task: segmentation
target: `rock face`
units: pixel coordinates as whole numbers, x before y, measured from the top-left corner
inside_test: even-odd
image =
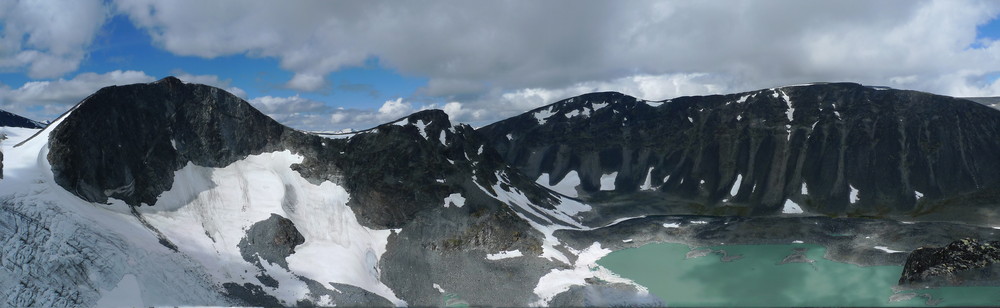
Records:
[[[925,247],[914,250],[907,259],[899,281],[899,285],[925,285],[938,286],[961,285],[1000,285],[1000,267],[997,263],[1000,259],[1000,241],[980,242],[974,239],[965,238],[951,243],[946,246],[938,248]]]
[[[39,122],[31,120],[27,118],[2,110],[0,110],[0,127],[15,127],[28,128],[39,129],[44,127],[45,125]]]
[[[561,101],[479,129],[510,164],[534,179],[548,173],[549,186],[563,181],[567,174],[578,175],[583,200],[602,201],[601,182],[613,182],[613,193],[635,197],[637,192],[692,199],[680,213],[735,215],[779,213],[788,199],[807,212],[838,216],[875,216],[924,213],[944,206],[947,200],[968,193],[996,190],[1000,181],[1000,146],[995,137],[1000,135],[1000,111],[969,101],[919,92],[867,87],[849,82],[776,88],[735,94],[677,98],[661,102],[646,102],[618,93],[592,93]]]
[[[169,77],[154,83],[103,88],[80,103],[50,135],[50,151],[48,157],[57,183],[83,199],[94,202],[106,202],[109,197],[122,200],[131,205],[154,204],[159,194],[171,187],[174,173],[189,162],[202,166],[222,167],[246,156],[279,149],[283,138],[290,130],[256,110],[239,98],[217,88],[202,85],[186,84],[175,78]]]

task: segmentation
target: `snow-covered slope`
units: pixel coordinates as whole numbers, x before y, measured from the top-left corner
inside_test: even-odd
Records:
[[[11,142],[2,142],[6,176],[0,182],[0,289],[6,290],[1,298],[3,306],[16,307],[92,306],[104,296],[132,282],[139,282],[141,294],[137,294],[143,305],[174,305],[195,302],[219,305],[235,304],[222,297],[208,278],[206,268],[183,255],[174,253],[164,246],[132,215],[108,209],[80,199],[55,184],[46,159],[48,129],[34,138],[16,147]],[[110,304],[140,304],[111,301]],[[123,280],[128,275],[133,278]]]

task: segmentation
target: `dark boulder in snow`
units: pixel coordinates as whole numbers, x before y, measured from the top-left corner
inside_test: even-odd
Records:
[[[305,239],[302,235],[295,227],[292,221],[276,214],[272,214],[268,219],[255,223],[247,230],[246,235],[240,242],[238,246],[243,257],[247,262],[258,264],[260,261],[258,257],[264,261],[279,265],[285,268],[289,267],[286,258],[295,252],[294,248],[300,244],[304,243]]]

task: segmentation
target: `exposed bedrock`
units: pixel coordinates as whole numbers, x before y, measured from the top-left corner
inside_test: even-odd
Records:
[[[1000,111],[965,100],[919,92],[876,88],[848,83],[832,83],[769,89],[735,94],[677,98],[663,102],[646,102],[616,92],[594,93],[567,99],[479,129],[509,163],[531,177],[549,173],[550,186],[561,181],[571,170],[580,176],[581,199],[600,200],[601,177],[614,174],[614,193],[621,195],[646,189],[676,197],[690,198],[701,205],[693,213],[723,215],[777,213],[789,198],[808,212],[839,216],[877,216],[897,214],[922,214],[950,206],[953,200],[966,195],[997,190],[1000,178]]]

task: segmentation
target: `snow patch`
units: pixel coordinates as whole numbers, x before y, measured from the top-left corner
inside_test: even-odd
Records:
[[[553,113],[549,110],[553,108],[551,107],[543,109],[542,109],[535,112],[533,115],[540,125],[544,125],[546,123],[546,119],[547,119],[553,115]]]
[[[576,171],[569,171],[560,182],[554,185],[550,185],[549,182],[550,178],[548,173],[543,173],[535,182],[549,189],[564,195],[575,198],[579,196],[576,187],[582,182]]]
[[[534,291],[535,294],[539,296],[540,300],[532,304],[532,306],[547,306],[550,301],[558,294],[567,291],[571,286],[578,285],[587,285],[586,279],[591,278],[596,278],[611,283],[623,283],[633,285],[638,289],[640,294],[648,294],[648,289],[638,285],[630,280],[623,278],[603,267],[597,264],[597,261],[611,252],[611,250],[602,248],[600,242],[594,242],[592,245],[579,252],[578,257],[572,268],[566,269],[553,269],[548,273],[541,277]]]
[[[420,134],[425,140],[429,140],[429,138],[425,130],[428,123],[424,122],[424,120],[420,120],[414,123],[414,125]]]
[[[644,183],[640,186],[640,190],[646,191],[651,190],[653,190],[651,179],[653,168],[650,168],[647,172],[647,176],[645,179]]]
[[[678,223],[665,223],[661,225],[665,228],[680,228],[680,224]]]
[[[859,199],[858,195],[859,191],[852,185],[849,185],[850,189],[850,193],[849,198],[851,204],[856,203]]]
[[[800,206],[790,199],[786,199],[783,207],[782,212],[784,214],[799,214],[803,213],[803,211]]]
[[[464,206],[466,199],[459,193],[453,193],[444,199],[444,207],[448,207],[452,204],[456,205],[455,206],[460,208]]]
[[[524,255],[518,250],[513,250],[511,251],[502,251],[495,254],[488,254],[485,259],[492,260],[498,260],[511,258],[520,257]]]
[[[615,180],[617,177],[618,172],[616,171],[609,174],[605,174],[601,176],[600,183],[600,191],[611,191],[615,190]]]
[[[734,197],[738,194],[740,187],[742,183],[742,175],[738,173],[735,181],[732,187],[731,186],[730,196]]]
[[[435,283],[433,283],[432,286],[441,293],[446,293],[446,292],[439,284]]]
[[[445,131],[442,130],[440,133],[439,138],[440,143],[444,146],[447,146],[446,139],[446,135]]]
[[[804,242],[800,240],[795,240],[793,241],[792,242],[792,243],[799,244],[803,244]]]
[[[789,97],[784,91],[780,90],[779,90],[783,99],[787,105],[786,114],[787,117],[789,122],[793,122],[793,116],[794,110],[792,102]]]
[[[915,198],[919,200],[920,199],[924,197],[924,194],[923,194],[918,191],[914,191],[915,197]]]
[[[887,253],[897,253],[904,252],[906,251],[902,251],[890,249],[886,246],[875,246],[874,249],[880,250]]]
[[[651,101],[643,101],[645,104],[651,107],[658,107],[662,105],[663,105],[664,102],[662,101],[655,101],[657,102]]]

